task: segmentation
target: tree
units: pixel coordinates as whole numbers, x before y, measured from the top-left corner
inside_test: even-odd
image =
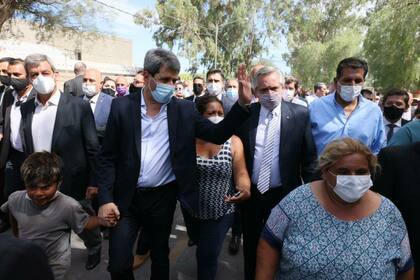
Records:
[[[91,21],[92,15],[98,11],[99,7],[91,0],[86,1],[58,0],[0,0],[0,34],[6,22],[16,19],[25,19],[32,23],[37,29],[39,34],[43,37],[57,30],[64,32],[94,31],[94,26]]]
[[[375,87],[389,88],[390,87],[397,87],[409,89],[419,89],[420,83],[420,2],[413,0],[391,0],[387,1],[378,1],[375,11],[369,16],[370,24],[364,43],[364,52],[369,62],[369,66],[373,75],[373,83]]]
[[[361,51],[363,24],[363,17],[353,12],[362,8],[368,1],[364,0],[340,1],[342,0],[323,0],[319,1],[307,0],[289,0],[285,1],[281,1],[282,19],[285,23],[287,27],[284,32],[287,36],[288,42],[289,53],[283,56],[292,70],[292,74],[298,77],[306,87],[312,87],[314,83],[323,81],[326,82],[331,81],[335,74],[335,70],[337,65],[340,60],[346,57],[360,55]]]
[[[180,53],[189,60],[191,67],[191,72],[195,72],[202,65],[208,68],[220,68],[228,76],[233,74],[239,63],[244,62],[249,66],[253,59],[259,57],[266,49],[266,43],[271,42],[275,43],[281,28],[280,18],[275,9],[277,1],[253,0],[229,0],[225,1],[205,0],[168,0],[166,1],[158,1],[156,7],[158,15],[157,19],[151,10],[140,10],[136,16],[136,23],[148,27],[159,26],[153,37],[159,47],[165,44],[171,48],[176,46]]]

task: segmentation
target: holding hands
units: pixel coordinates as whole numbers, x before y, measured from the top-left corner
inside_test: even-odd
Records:
[[[99,208],[98,217],[105,223],[104,226],[110,227],[115,226],[120,218],[120,213],[117,206],[113,203],[112,202],[103,205]]]

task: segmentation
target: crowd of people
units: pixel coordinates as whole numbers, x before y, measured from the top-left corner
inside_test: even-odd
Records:
[[[74,68],[75,78],[66,81],[60,90],[60,74],[49,57],[42,54],[31,54],[24,58],[0,58],[0,173],[1,199],[0,232],[0,274],[2,280],[14,275],[20,279],[65,279],[71,260],[70,234],[73,230],[83,241],[87,249],[86,269],[91,270],[101,262],[102,239],[109,239],[109,257],[108,270],[113,280],[134,279],[133,271],[151,259],[151,279],[169,279],[169,240],[176,206],[179,201],[189,238],[188,246],[196,246],[197,279],[216,279],[218,260],[226,234],[232,228],[229,252],[237,255],[243,238],[244,279],[420,279],[413,269],[420,251],[419,189],[420,173],[420,91],[411,93],[403,89],[376,90],[365,85],[368,72],[368,62],[353,56],[339,61],[333,82],[317,82],[311,90],[304,90],[297,77],[285,76],[275,67],[254,64],[248,75],[246,65],[239,65],[236,77],[227,77],[220,69],[210,69],[205,76],[195,76],[191,81],[179,79],[180,62],[172,52],[159,48],[150,50],[145,55],[143,68],[129,82],[127,76],[103,77],[102,72],[77,61]],[[22,266],[31,255],[37,256],[36,264]],[[10,238],[9,227],[17,239]]]

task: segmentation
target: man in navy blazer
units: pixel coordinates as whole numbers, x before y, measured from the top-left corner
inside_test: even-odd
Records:
[[[285,80],[283,76],[277,69],[270,67],[262,67],[254,74],[252,87],[260,103],[253,103],[250,107],[251,116],[238,130],[235,134],[240,137],[243,143],[247,168],[251,178],[251,195],[250,199],[241,204],[241,212],[243,236],[245,279],[250,280],[255,278],[256,250],[261,231],[273,207],[292,190],[304,182],[310,182],[315,174],[316,156],[316,150],[311,130],[307,108],[296,104],[282,101],[282,94],[285,89]]]
[[[147,52],[144,61],[144,90],[139,94],[133,94],[113,100],[103,143],[99,156],[98,164],[99,204],[99,216],[112,220],[115,216],[118,220],[116,226],[110,230],[109,259],[109,269],[112,279],[134,279],[132,268],[133,257],[132,251],[140,224],[149,237],[151,256],[151,279],[169,279],[168,242],[177,198],[183,206],[191,210],[198,210],[198,190],[195,184],[196,172],[196,156],[195,141],[196,137],[219,144],[224,143],[249,116],[248,105],[251,100],[251,93],[247,83],[242,83],[239,102],[233,106],[231,111],[222,122],[216,125],[201,116],[197,111],[193,102],[172,98],[173,91],[180,69],[179,59],[171,52],[161,49],[152,49]],[[243,65],[240,73],[244,72]]]
[[[97,131],[99,143],[102,143],[103,137],[104,135],[113,97],[105,93],[101,92],[102,80],[101,72],[99,70],[91,68],[93,69],[87,69],[83,77],[83,84],[82,86],[84,94],[83,99],[89,102],[91,108],[94,115],[96,131]]]

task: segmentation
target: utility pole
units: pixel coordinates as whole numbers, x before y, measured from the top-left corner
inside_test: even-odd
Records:
[[[215,51],[214,68],[217,69],[217,65],[218,51],[218,37],[219,27],[218,23],[216,23],[215,40],[215,47],[216,47]]]

